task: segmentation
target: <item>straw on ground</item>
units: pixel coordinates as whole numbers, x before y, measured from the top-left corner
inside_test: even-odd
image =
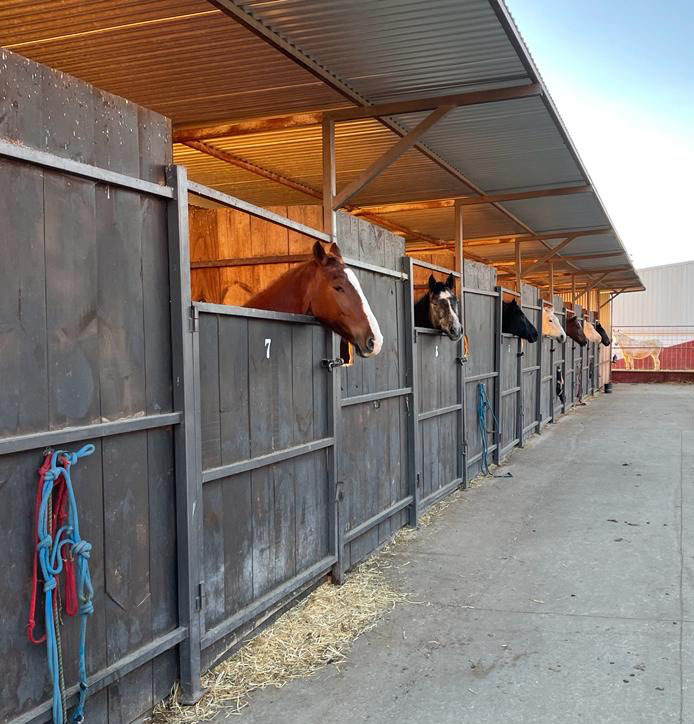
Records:
[[[206,693],[197,705],[185,708],[179,704],[177,692],[156,708],[151,720],[155,724],[173,724],[208,721],[224,710],[230,715],[239,714],[248,704],[248,695],[255,690],[270,686],[281,687],[293,680],[309,676],[329,664],[339,664],[345,661],[349,647],[360,635],[376,626],[379,620],[396,605],[408,601],[407,594],[397,590],[393,584],[395,577],[386,574],[392,566],[392,554],[395,547],[418,533],[406,528],[399,531],[387,545],[348,574],[344,585],[323,584],[240,649],[231,657],[204,675],[203,683]],[[426,511],[420,518],[420,528],[429,525],[464,493],[458,490]]]

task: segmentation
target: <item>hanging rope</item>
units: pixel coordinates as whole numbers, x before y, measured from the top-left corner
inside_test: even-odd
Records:
[[[78,513],[70,471],[80,458],[91,455],[95,449],[90,443],[75,453],[60,450],[47,454],[39,473],[40,498],[35,516],[37,555],[43,579],[45,634],[41,639],[36,639],[34,633],[35,602],[37,585],[35,581],[29,616],[28,635],[32,642],[46,641],[48,665],[53,688],[52,716],[54,724],[64,724],[66,711],[57,593],[57,576],[66,569],[66,607],[79,602],[80,628],[79,659],[80,687],[79,701],[71,719],[79,724],[84,721],[84,706],[87,694],[86,659],[86,630],[87,618],[93,611],[93,592],[88,565],[92,545],[80,537]],[[76,596],[70,597],[66,561],[73,559],[76,565],[74,579]],[[68,514],[62,516],[66,505]],[[65,548],[70,551],[65,558]]]
[[[488,462],[488,434],[493,432],[498,426],[498,422],[487,396],[486,387],[485,383],[478,383],[478,398],[477,411],[478,425],[482,449],[481,470],[486,475],[490,474]],[[487,430],[487,411],[490,411],[496,427],[491,430]]]

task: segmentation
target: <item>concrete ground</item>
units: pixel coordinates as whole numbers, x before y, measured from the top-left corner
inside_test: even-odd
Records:
[[[513,479],[494,479],[469,490],[438,519],[397,551],[394,572],[396,585],[412,594],[413,603],[399,606],[373,630],[357,640],[345,665],[327,668],[308,679],[253,694],[240,720],[246,724],[383,724],[613,723],[694,722],[694,593],[692,577],[694,556],[694,387],[683,385],[616,385],[612,395],[602,395],[543,432],[524,450],[515,450],[507,466]]]

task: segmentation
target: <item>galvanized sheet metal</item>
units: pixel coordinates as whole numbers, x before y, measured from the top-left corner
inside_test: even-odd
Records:
[[[286,0],[278,1],[257,0],[237,3],[246,9],[351,85],[372,102],[457,92],[483,85],[505,85],[527,77],[527,73],[489,3],[485,0],[439,0],[435,3],[418,0],[352,0],[348,2],[317,2],[313,0]]]

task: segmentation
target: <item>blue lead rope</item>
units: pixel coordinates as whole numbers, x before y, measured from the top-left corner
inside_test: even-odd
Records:
[[[487,476],[490,472],[488,462],[488,452],[487,409],[491,412],[495,424],[498,428],[498,422],[493,409],[489,403],[486,391],[486,387],[484,383],[478,383],[478,398],[477,411],[478,425],[482,449],[481,470]]]
[[[62,549],[67,545],[76,561],[76,581],[79,604],[80,624],[79,664],[80,685],[79,701],[72,717],[73,721],[79,723],[84,721],[84,707],[87,696],[86,653],[86,634],[87,618],[93,611],[93,591],[88,564],[92,544],[80,538],[77,506],[70,475],[70,468],[81,458],[91,455],[95,449],[94,445],[88,444],[75,453],[59,450],[52,453],[50,468],[45,473],[38,519],[38,553],[43,579],[46,640],[48,665],[53,687],[52,715],[54,724],[63,724],[65,718],[60,681],[60,667],[56,628],[58,624],[53,615],[52,590],[57,587],[56,575],[60,574],[63,568]],[[67,524],[58,530],[53,538],[48,531],[48,505],[55,483],[62,474],[68,495],[68,515]]]

